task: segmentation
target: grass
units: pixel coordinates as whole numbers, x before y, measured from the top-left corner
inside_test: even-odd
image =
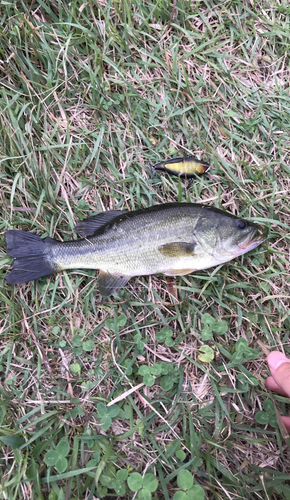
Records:
[[[289,100],[289,3],[281,1],[171,2],[51,1],[36,0],[32,2],[1,2],[1,107],[0,118],[1,189],[0,318],[1,338],[0,439],[2,447],[0,497],[4,499],[156,498],[161,499],[290,499],[289,440],[279,432],[275,410],[287,415],[287,399],[267,392],[264,381],[268,371],[259,341],[269,349],[282,349],[289,354],[289,188],[290,111]],[[170,294],[164,276],[133,279],[119,297],[100,302],[94,271],[67,272],[13,288],[3,281],[11,260],[5,253],[4,232],[13,227],[66,240],[71,238],[76,221],[90,213],[111,208],[134,209],[171,201],[205,202],[270,226],[269,241],[250,254],[226,265],[175,280],[178,301]],[[211,173],[190,184],[165,174],[152,178],[149,164],[187,153],[193,154],[211,163]]]

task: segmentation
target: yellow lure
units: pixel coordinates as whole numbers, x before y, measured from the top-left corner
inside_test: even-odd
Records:
[[[168,160],[158,163],[154,165],[150,165],[153,171],[158,170],[167,172],[170,174],[182,177],[191,178],[195,177],[198,174],[204,174],[209,171],[210,165],[207,163],[196,158],[192,156],[185,158],[181,157]]]

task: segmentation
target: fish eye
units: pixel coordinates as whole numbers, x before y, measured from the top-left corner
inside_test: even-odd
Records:
[[[246,225],[246,223],[242,220],[237,220],[236,224],[237,228],[242,230],[245,229]]]

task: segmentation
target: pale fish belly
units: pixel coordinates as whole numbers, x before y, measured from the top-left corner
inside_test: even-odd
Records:
[[[108,241],[99,241],[97,245],[85,240],[82,248],[74,242],[61,243],[52,248],[51,258],[53,262],[57,263],[58,270],[79,268],[88,269],[97,269],[109,274],[115,274],[129,276],[148,275],[152,274],[183,275],[196,271],[212,267],[220,263],[211,255],[207,253],[198,245],[194,248],[194,255],[178,256],[165,256],[158,250],[160,242],[152,240],[149,242],[141,244],[136,241],[133,242],[121,240],[109,246]]]
[[[107,259],[101,258],[97,268],[109,274],[114,274],[132,276],[136,276],[156,274],[164,274],[170,276],[185,275],[200,270],[209,268],[221,263],[213,256],[205,253],[203,249],[200,250],[196,249],[194,255],[181,257],[166,257],[161,254],[156,247],[151,251],[129,252],[122,255],[111,256],[107,256]]]

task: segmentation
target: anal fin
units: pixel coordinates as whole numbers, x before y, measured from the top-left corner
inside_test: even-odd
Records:
[[[98,279],[98,283],[99,289],[100,292],[103,297],[107,297],[111,295],[113,295],[120,289],[125,286],[131,277],[132,276],[123,276],[111,274],[101,271],[100,271]]]

